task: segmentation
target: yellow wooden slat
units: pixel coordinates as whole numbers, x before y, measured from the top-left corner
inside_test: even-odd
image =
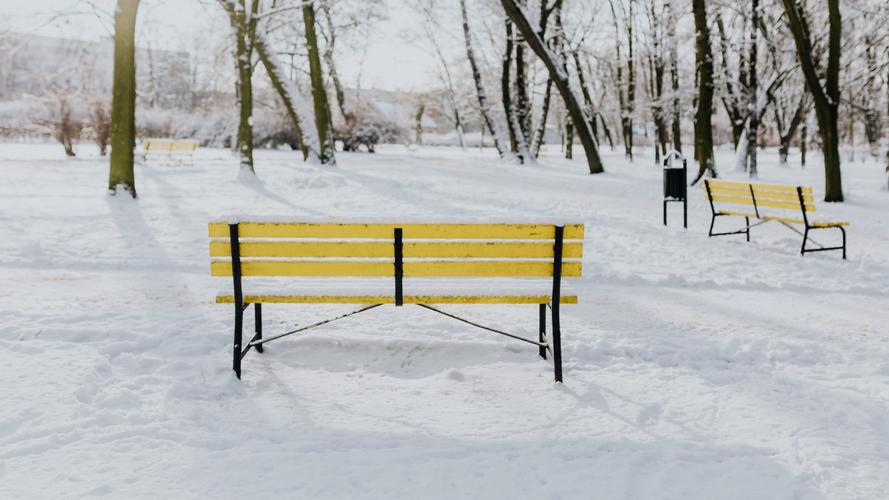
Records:
[[[799,196],[797,192],[789,193],[781,193],[756,189],[754,189],[754,194],[757,200],[780,201],[795,202],[799,205]],[[814,204],[814,197],[810,194],[803,193],[803,199],[806,204]]]
[[[405,295],[403,302],[407,304],[545,304],[551,302],[551,295],[487,295],[477,296],[467,295],[463,296],[447,295]],[[367,295],[355,296],[321,295],[247,295],[243,297],[245,303],[293,303],[298,304],[317,303],[340,304],[395,304],[394,296],[371,296]],[[560,297],[560,304],[578,304],[578,297],[574,295],[564,295]],[[231,295],[216,296],[216,303],[233,303],[235,298]]]
[[[354,257],[377,258],[394,258],[394,245],[390,242],[354,242],[335,241],[331,242],[317,241],[279,241],[271,242],[243,241],[238,245],[241,257]],[[210,257],[231,257],[230,241],[226,240],[210,241]]]
[[[706,182],[710,185],[711,190],[715,188],[720,189],[745,189],[749,190],[748,186],[752,186],[756,190],[789,193],[797,193],[797,186],[784,185],[780,184],[756,183],[708,179]],[[803,194],[812,194],[812,187],[802,187]]]
[[[752,198],[748,197],[744,198],[744,197],[733,196],[723,195],[714,195],[710,197],[714,201],[724,203],[731,203],[735,204],[748,205],[752,206],[753,202]]]
[[[192,151],[196,150],[198,146],[198,142],[176,142],[171,144],[171,150],[178,151]]]
[[[552,276],[553,265],[549,262],[509,261],[426,261],[422,262],[404,262],[404,277],[539,277]],[[390,262],[370,261],[241,261],[241,271],[243,276],[331,276],[370,277],[393,276],[394,264]],[[210,273],[214,276],[231,276],[231,261],[212,261]],[[580,262],[564,262],[562,266],[562,277],[580,277],[582,268]]]
[[[552,276],[553,266],[551,262],[521,262],[513,261],[509,262],[483,261],[459,261],[455,262],[404,262],[404,277],[545,277]],[[562,277],[581,277],[582,264],[579,262],[562,262]]]
[[[751,217],[755,218],[756,214],[753,212],[747,212],[727,210],[719,210],[717,213],[720,215],[738,216]]]
[[[241,257],[347,257],[394,258],[394,243],[382,242],[342,241],[338,242],[314,241],[285,241],[267,242],[245,241],[240,243],[239,249]],[[503,242],[410,242],[404,244],[403,253],[404,258],[553,258],[553,244],[548,242],[535,243]],[[210,257],[231,257],[230,242],[225,240],[210,241]],[[567,242],[563,246],[563,258],[582,258],[582,243]]]
[[[764,207],[785,209],[795,210],[800,211],[800,205],[798,201],[797,203],[762,200],[757,198],[756,205],[759,209]],[[714,196],[712,196],[712,201],[723,203],[730,203],[746,205],[753,205],[753,201],[751,198],[747,198],[723,196]],[[815,205],[806,204],[806,212],[811,212],[815,211]]]
[[[402,227],[404,239],[553,239],[555,232],[554,227],[550,225],[520,224],[415,224],[377,223],[367,224],[345,223],[281,223],[243,222],[239,225],[239,237],[244,238],[359,238],[392,239],[395,227]],[[209,223],[208,233],[211,238],[224,238],[229,236],[229,224],[222,222]],[[583,224],[565,225],[564,238],[571,240],[580,240],[584,238]]]
[[[813,222],[809,222],[812,227],[824,228],[829,227],[841,227],[850,225],[845,221],[817,221]]]

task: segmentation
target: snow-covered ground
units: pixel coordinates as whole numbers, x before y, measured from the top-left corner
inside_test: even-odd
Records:
[[[706,238],[709,210],[698,188],[691,189],[688,232],[681,229],[680,207],[674,205],[669,229],[661,225],[660,171],[645,157],[630,165],[617,153],[606,153],[608,173],[589,177],[581,160],[569,162],[550,156],[535,166],[503,165],[490,154],[449,148],[380,148],[379,155],[341,154],[338,168],[304,165],[293,152],[258,152],[259,184],[238,181],[236,161],[224,150],[201,150],[194,166],[138,166],[138,202],[105,197],[106,164],[83,145],[80,159],[65,160],[58,145],[1,144],[0,155],[0,498],[205,498],[804,499],[886,499],[889,484],[889,196],[881,166],[873,163],[844,164],[845,204],[819,204],[820,215],[849,220],[849,261],[834,253],[798,255],[800,237],[778,225],[757,227],[749,244],[742,237]],[[584,276],[576,285],[582,304],[563,307],[564,385],[552,383],[552,365],[539,359],[533,347],[473,329],[416,307],[383,307],[300,336],[270,343],[264,355],[247,354],[242,382],[230,371],[231,306],[213,303],[221,282],[209,276],[207,222],[232,213],[316,218],[519,217],[578,219],[586,223]],[[536,307],[466,306],[446,309],[534,337]],[[267,333],[329,317],[351,306],[266,306]],[[823,172],[814,157],[808,169],[778,167],[773,151],[761,159],[761,180],[812,185],[821,197]],[[720,166],[730,171],[731,153],[720,153]]]

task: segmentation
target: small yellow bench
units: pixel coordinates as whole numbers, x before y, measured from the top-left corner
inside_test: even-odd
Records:
[[[198,141],[192,140],[159,139],[155,138],[150,138],[143,141],[143,159],[147,161],[149,155],[163,155],[167,157],[182,156],[192,157],[199,145]]]
[[[704,189],[711,208],[712,215],[709,233],[709,237],[725,235],[745,234],[750,242],[750,228],[775,220],[803,237],[801,253],[835,250],[842,250],[843,259],[846,259],[846,236],[845,227],[849,222],[833,221],[813,221],[809,215],[816,210],[812,188],[808,187],[773,184],[740,182],[720,180],[704,180]],[[842,246],[825,247],[812,240],[809,236],[809,232],[815,229],[828,229],[837,227],[842,233]],[[715,219],[723,216],[745,217],[746,227],[738,231],[714,233]],[[792,225],[802,225],[805,231],[801,232]],[[724,205],[735,207],[740,206],[745,209],[730,208],[725,210]],[[818,248],[807,248],[807,242],[814,244]],[[757,223],[751,224],[749,219],[758,219]]]
[[[552,224],[380,223],[244,222],[214,222],[209,224],[211,275],[232,278],[232,291],[219,294],[215,302],[234,304],[233,370],[241,377],[241,360],[254,346],[261,353],[266,342],[306,330],[386,304],[398,306],[414,304],[470,325],[538,346],[538,353],[544,360],[548,350],[553,354],[555,380],[562,382],[560,304],[577,304],[577,295],[563,292],[562,279],[581,277],[584,228],[581,224],[562,225]],[[535,304],[539,309],[538,340],[533,340],[479,324],[434,307],[440,304]],[[262,331],[262,303],[315,304],[360,304],[362,308],[334,318],[265,338]],[[245,346],[242,336],[244,310],[254,304],[255,333]],[[552,339],[546,336],[546,307],[552,311]],[[347,278],[358,284],[338,287],[333,282]]]

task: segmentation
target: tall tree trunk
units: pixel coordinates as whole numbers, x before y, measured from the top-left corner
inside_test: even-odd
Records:
[[[625,114],[622,117],[623,131],[625,150],[625,156],[633,161],[633,115],[635,111],[636,77],[636,69],[634,47],[634,33],[633,24],[635,21],[633,11],[634,0],[628,0],[629,6],[629,16],[626,23],[626,27],[628,39],[627,70],[627,106]]]
[[[759,115],[757,61],[757,37],[759,21],[759,0],[752,0],[750,38],[749,81],[748,88],[750,96],[749,110],[748,131],[747,137],[748,143],[747,149],[748,157],[748,172],[750,177],[754,179],[758,175],[756,142],[759,134]]]
[[[263,35],[257,31],[254,38],[254,46],[259,57],[273,86],[281,99],[294,128],[296,143],[303,153],[304,160],[313,157],[317,158],[318,152],[316,143],[310,148],[305,139],[303,131],[313,126],[310,117],[306,117],[296,110],[308,108],[303,104],[303,97],[299,92],[294,83],[290,81],[270,54]]]
[[[302,7],[306,42],[308,53],[312,94],[314,106],[315,121],[319,142],[319,159],[322,164],[336,164],[335,148],[332,136],[331,115],[324,80],[316,31],[315,7],[313,2],[305,2]]]
[[[515,0],[501,0],[504,10],[512,20],[525,40],[547,67],[550,78],[552,78],[562,97],[566,108],[570,115],[585,151],[589,170],[591,174],[604,172],[604,168],[586,116],[578,99],[571,88],[568,76],[561,67],[558,59],[553,53],[549,51],[531,25],[524,10],[518,6]]]
[[[426,107],[424,102],[420,102],[414,117],[415,125],[415,143],[418,145],[423,145],[422,136],[423,132],[422,119],[425,113]]]
[[[692,184],[696,184],[709,170],[711,177],[717,177],[714,153],[711,121],[713,102],[713,64],[709,29],[706,10],[706,0],[692,0],[692,3],[696,33],[696,59],[698,86],[697,110],[695,117],[695,134],[696,156],[699,166],[698,174]]]
[[[136,80],[135,41],[136,18],[140,0],[118,0],[115,12],[114,59],[114,80],[112,94],[111,127],[110,135],[111,149],[108,188],[111,194],[116,194],[121,189],[134,198],[137,196],[134,173],[134,154],[136,130],[135,123]]]
[[[514,49],[514,35],[512,22],[507,18],[505,21],[506,36],[505,41],[505,51],[502,59],[501,78],[501,99],[506,119],[510,142],[510,150],[514,153],[518,153],[518,141],[515,126],[515,119],[512,98],[511,72]]]
[[[535,157],[539,157],[541,147],[545,141],[545,137],[548,117],[549,113],[552,91],[552,79],[548,79],[547,82],[543,98],[542,107],[534,138],[532,144],[532,153]]]
[[[668,27],[668,38],[670,45],[670,69],[672,93],[673,97],[672,109],[671,132],[673,147],[678,152],[682,152],[681,133],[681,109],[679,88],[678,57],[678,42],[675,30],[676,24],[675,15],[671,0],[665,0],[665,7]]]
[[[805,112],[804,113],[802,120],[801,130],[800,135],[800,143],[801,165],[802,168],[805,168],[806,164],[807,149],[808,131],[808,118]]]
[[[516,51],[515,63],[516,69],[516,94],[515,117],[522,135],[526,142],[525,146],[528,146],[527,140],[530,136],[530,100],[528,94],[528,66],[525,51],[526,45],[523,40],[517,39],[515,43]],[[522,3],[524,7],[524,0]]]
[[[461,14],[465,46],[469,63],[471,68],[481,115],[486,126],[491,133],[495,147],[498,151],[501,158],[510,159],[514,156],[508,148],[508,139],[504,137],[502,130],[497,126],[488,102],[481,74],[472,45],[472,40],[466,4],[466,0],[460,0]]]
[[[251,15],[249,14],[244,0],[224,0],[217,0],[227,13],[236,39],[234,57],[237,77],[236,82],[236,98],[239,110],[239,121],[235,147],[238,152],[240,160],[240,167],[243,171],[254,172],[253,151],[252,110],[253,110],[252,80],[253,67],[252,63],[253,37],[256,24],[256,15],[258,8],[258,2],[252,5]]]
[[[825,169],[825,202],[843,202],[843,195],[841,173],[841,162],[839,153],[838,110],[840,100],[839,79],[841,42],[841,18],[838,0],[827,0],[829,20],[828,49],[828,60],[825,77],[825,83],[823,88],[819,77],[817,65],[813,57],[812,42],[809,38],[811,31],[798,3],[794,0],[782,0],[796,46],[801,68],[805,77],[809,91],[812,96],[818,124]]]

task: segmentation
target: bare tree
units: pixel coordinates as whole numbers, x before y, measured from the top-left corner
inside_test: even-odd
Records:
[[[604,172],[604,168],[598,153],[598,148],[581,104],[571,87],[568,75],[556,56],[546,47],[542,40],[532,27],[523,8],[518,5],[515,0],[500,0],[503,8],[525,40],[547,68],[551,79],[559,90],[566,108],[576,128],[587,158],[588,167],[591,174]]]
[[[841,32],[841,17],[838,0],[827,0],[829,30],[827,43],[828,47],[828,59],[825,74],[825,82],[823,86],[819,74],[819,66],[814,57],[810,26],[798,0],[782,0],[784,5],[787,18],[796,46],[800,64],[812,97],[819,128],[825,171],[825,202],[843,202],[843,196],[839,149],[838,113],[840,101],[839,74],[840,70]]]
[[[134,168],[134,154],[136,127],[135,122],[136,88],[135,35],[137,13],[140,0],[118,0],[114,16],[114,81],[112,95],[111,130],[110,134],[111,148],[108,188],[112,196],[123,190],[135,199],[136,195]]]
[[[695,117],[695,157],[699,165],[699,171],[692,184],[696,184],[708,171],[713,178],[717,176],[714,154],[712,128],[711,124],[714,86],[713,81],[713,63],[707,14],[705,0],[693,0],[692,3],[696,33],[696,58],[698,89],[697,110]]]

